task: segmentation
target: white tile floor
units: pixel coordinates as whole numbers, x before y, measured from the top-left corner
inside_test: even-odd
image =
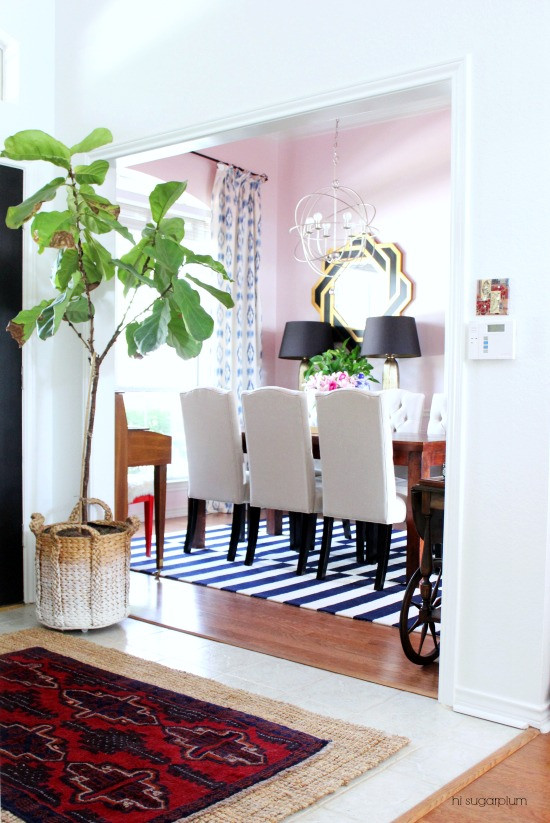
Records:
[[[85,639],[173,667],[211,678],[223,683],[301,706],[313,711],[409,737],[412,742],[392,758],[316,804],[288,819],[302,823],[360,823],[388,823],[445,784],[516,736],[517,729],[454,713],[431,699],[237,648],[130,619],[110,627],[86,632]],[[37,625],[33,604],[0,611],[0,633],[11,632]]]

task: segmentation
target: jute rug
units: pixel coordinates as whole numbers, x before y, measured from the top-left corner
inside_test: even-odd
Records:
[[[5,804],[1,819],[6,823],[23,820],[44,823],[73,819],[63,807],[63,797],[78,810],[78,821],[173,823],[197,819],[210,823],[275,823],[306,807],[392,756],[409,742],[406,738],[339,721],[106,648],[78,637],[40,628],[0,636],[0,677],[4,715],[0,739]]]

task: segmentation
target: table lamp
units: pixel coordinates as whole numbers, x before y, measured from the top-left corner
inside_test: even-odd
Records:
[[[308,365],[308,359],[333,347],[333,328],[328,322],[312,321],[288,321],[285,326],[279,353],[279,358],[301,360],[298,378],[298,387],[302,387],[304,373]]]
[[[368,357],[386,357],[383,369],[382,384],[382,389],[399,388],[399,371],[396,357],[416,357],[421,356],[421,352],[417,332],[415,318],[407,316],[382,316],[367,318],[361,350],[361,354]]]

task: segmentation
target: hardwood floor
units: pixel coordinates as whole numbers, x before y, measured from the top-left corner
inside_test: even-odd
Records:
[[[437,698],[438,680],[438,663],[423,667],[410,663],[403,654],[397,629],[308,610],[173,580],[158,580],[148,575],[132,572],[130,589],[131,617],[244,648],[433,698]],[[185,528],[185,520],[178,520],[167,523],[167,532]]]
[[[550,734],[542,734],[530,728],[491,756],[398,818],[394,823],[416,823],[421,820],[427,823],[452,823],[456,820],[471,823],[492,823],[520,823],[524,821],[550,821]]]

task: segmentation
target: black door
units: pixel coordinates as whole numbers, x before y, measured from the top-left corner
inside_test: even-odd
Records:
[[[20,203],[23,198],[23,171],[0,164],[0,605],[22,602],[23,598],[22,434],[21,352],[17,344],[5,330],[10,319],[21,309],[22,293],[22,230],[8,229],[4,223],[8,206]]]

